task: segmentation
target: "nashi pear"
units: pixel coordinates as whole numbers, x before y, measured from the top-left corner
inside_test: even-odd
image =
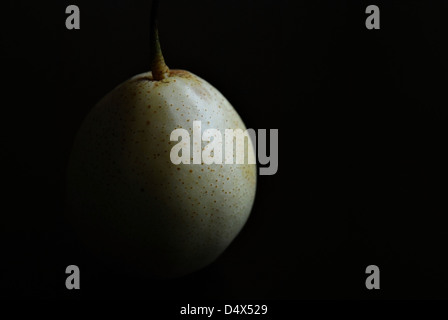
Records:
[[[181,70],[170,70],[165,65],[158,41],[157,28],[153,26],[153,48],[152,71],[135,76],[121,84],[109,93],[93,108],[84,121],[75,139],[68,170],[68,200],[70,208],[70,217],[84,242],[101,256],[110,257],[134,270],[140,270],[154,277],[170,277],[184,275],[204,267],[211,263],[225,250],[240,231],[248,218],[254,201],[256,186],[256,164],[173,164],[170,159],[170,151],[177,141],[170,141],[171,132],[178,128],[186,129],[193,136],[193,121],[201,121],[203,131],[210,128],[217,129],[224,135],[226,129],[247,129],[233,107],[221,93],[206,81],[189,72]],[[254,157],[252,144],[249,138],[247,150]],[[194,148],[192,138],[189,147]]]

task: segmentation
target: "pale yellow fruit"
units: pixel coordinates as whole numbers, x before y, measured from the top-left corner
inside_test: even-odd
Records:
[[[203,131],[209,128],[219,129],[224,136],[225,129],[246,129],[240,117],[223,95],[207,82],[187,71],[170,70],[165,79],[154,81],[151,72],[138,75],[120,85],[108,94],[97,104],[84,121],[75,140],[70,160],[68,178],[68,197],[71,210],[71,218],[85,242],[100,254],[109,255],[152,276],[170,277],[190,273],[211,263],[221,254],[241,230],[249,216],[254,201],[256,186],[256,165],[252,164],[173,164],[170,159],[170,150],[178,142],[170,142],[170,133],[177,128],[187,129],[192,137],[193,121],[201,121]],[[253,153],[253,149],[250,144],[247,151]]]

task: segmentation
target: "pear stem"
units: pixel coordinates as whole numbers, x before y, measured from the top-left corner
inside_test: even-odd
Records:
[[[157,16],[159,1],[157,0],[153,0],[152,4],[151,13],[151,45],[150,49],[151,61],[151,68],[153,79],[157,81],[162,80],[168,77],[169,68],[165,63],[160,44],[159,40],[157,22]]]

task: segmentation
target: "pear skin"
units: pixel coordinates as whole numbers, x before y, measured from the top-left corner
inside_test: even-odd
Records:
[[[256,188],[256,164],[236,164],[235,155],[232,164],[172,164],[170,157],[171,148],[179,142],[170,140],[171,132],[180,127],[190,132],[190,147],[193,148],[193,121],[201,121],[203,131],[210,128],[217,129],[222,133],[223,144],[225,129],[246,129],[245,125],[233,107],[221,93],[206,81],[189,72],[181,70],[167,70],[162,80],[153,79],[152,72],[140,74],[124,82],[109,93],[93,108],[84,121],[76,137],[70,159],[68,174],[68,198],[70,209],[70,217],[84,242],[99,255],[110,257],[154,277],[172,277],[184,275],[204,267],[211,263],[225,250],[240,231],[249,217],[254,200]],[[255,158],[252,142],[247,138],[247,152]]]

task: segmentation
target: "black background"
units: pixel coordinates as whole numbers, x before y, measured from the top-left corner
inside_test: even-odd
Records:
[[[156,282],[139,275],[124,274],[99,261],[81,246],[64,214],[65,171],[73,139],[85,116],[98,100],[117,85],[135,74],[149,70],[149,21],[151,1],[104,1],[6,1],[1,8],[1,60],[4,64],[1,107],[2,196],[1,223],[1,295],[5,297],[60,298],[123,298],[136,297],[169,299],[218,298],[334,299],[347,298],[448,298],[448,273],[446,117],[447,57],[446,4],[433,1],[292,1],[280,0],[162,1],[159,12],[160,35],[166,61],[171,68],[189,70],[210,82],[228,98],[249,128],[279,129],[279,171],[274,176],[259,176],[255,205],[246,226],[224,254],[212,265],[187,277]],[[365,286],[365,269],[372,263],[381,268],[381,289],[369,291]],[[65,8],[70,4],[79,5],[81,13],[81,30],[67,30]],[[381,12],[381,30],[367,30],[365,8],[371,4],[379,5]],[[81,290],[67,290],[65,268],[71,264],[79,265],[81,272]]]

